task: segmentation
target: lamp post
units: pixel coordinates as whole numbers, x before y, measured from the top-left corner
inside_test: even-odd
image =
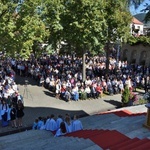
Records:
[[[73,68],[74,60],[74,53],[75,52],[71,51],[71,58],[72,66]]]
[[[118,41],[117,48],[117,64],[119,61],[119,57],[120,53],[119,55],[120,48],[120,45]]]
[[[121,40],[119,38],[117,41],[117,56],[116,57],[117,63],[119,63],[120,55],[121,42]]]

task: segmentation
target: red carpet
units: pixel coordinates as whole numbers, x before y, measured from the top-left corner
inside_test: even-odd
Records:
[[[133,113],[127,110],[122,110],[118,111],[113,111],[107,112],[103,112],[97,115],[109,114],[112,113],[120,117],[134,116],[145,115],[147,114],[145,113]]]
[[[148,139],[144,139],[142,140],[138,140],[133,142],[131,139],[131,143],[127,145],[126,145],[123,147],[117,148],[123,150],[127,150],[132,149],[136,147],[137,148],[142,145],[143,145],[141,150],[144,150],[143,147],[148,141],[150,147],[150,141]]]
[[[145,138],[146,139],[142,139],[142,140],[137,138],[131,139],[130,138],[115,130],[100,130],[97,129],[93,130],[82,130],[71,133],[70,133],[64,136],[68,136],[88,139],[92,140],[95,144],[99,145],[100,147],[104,149],[117,150],[146,150],[150,149],[150,140]],[[122,110],[120,111],[116,111],[106,112],[98,114],[99,115],[107,114],[112,113],[119,116],[120,117],[133,116],[146,115],[146,113],[138,113],[134,114],[131,112],[127,110]]]
[[[95,143],[104,149],[106,149],[113,145],[117,144],[118,143],[123,142],[123,141],[128,139],[129,138],[120,133],[116,131],[107,131],[103,133],[93,137],[89,137],[89,139],[90,139]]]
[[[125,146],[130,144],[131,143],[137,142],[139,139],[137,138],[132,139],[128,138],[130,139],[125,140],[122,142],[117,144],[110,147],[112,150],[116,150],[124,147]]]
[[[150,148],[150,141],[145,143],[144,143],[137,147],[135,147],[131,150],[149,150]]]
[[[150,140],[148,139],[143,139],[141,140],[137,138],[131,139],[128,137],[124,135],[117,131],[113,130],[112,131],[108,130],[81,130],[79,131],[73,132],[66,135],[65,136],[77,137],[82,138],[87,138],[91,140],[96,144],[100,146],[100,147],[104,149],[117,150],[127,150],[131,149],[140,150],[147,150],[148,147],[150,147]]]
[[[120,117],[134,116],[145,115],[147,114],[145,113],[132,113],[128,111],[124,110],[123,111],[119,111],[113,112],[114,114],[119,116]]]

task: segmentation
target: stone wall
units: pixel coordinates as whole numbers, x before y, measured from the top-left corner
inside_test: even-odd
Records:
[[[150,66],[150,45],[147,45],[145,46],[141,44],[132,46],[128,44],[126,44],[122,46],[121,53],[121,60],[126,60],[130,63],[133,63],[143,65]]]

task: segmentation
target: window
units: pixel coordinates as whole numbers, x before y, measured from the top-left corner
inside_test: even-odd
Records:
[[[138,26],[137,27],[140,31],[140,26]]]

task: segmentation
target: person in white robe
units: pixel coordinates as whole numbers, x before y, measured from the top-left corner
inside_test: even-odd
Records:
[[[72,125],[72,131],[75,132],[73,131],[83,130],[83,126],[80,120],[79,121],[79,117],[76,115],[74,115],[74,119]]]
[[[49,118],[46,122],[46,130],[51,131],[56,131],[57,129],[57,125],[55,120],[54,119],[54,115],[52,114],[50,118],[50,120]]]
[[[41,128],[44,124],[44,122],[42,118],[43,117],[40,117],[38,118],[37,129],[41,129]]]
[[[65,135],[67,132],[66,127],[64,122],[61,122],[60,127],[56,132],[56,133],[54,137],[57,137]]]
[[[66,116],[65,121],[65,125],[66,127],[67,133],[71,133],[72,131],[72,122],[70,116],[68,116],[70,115]]]
[[[18,91],[18,87],[16,83],[14,82],[12,82],[12,88],[14,91]]]
[[[63,122],[62,116],[60,115],[58,115],[58,117],[56,121],[57,127],[57,131],[60,127],[61,122]]]
[[[43,124],[40,128],[40,130],[45,130],[46,128],[46,118],[43,118]]]
[[[32,130],[37,130],[38,120],[39,119],[35,119],[35,120],[32,126]]]
[[[49,127],[48,127],[50,119],[49,115],[46,120],[45,127],[45,128],[47,131]]]

